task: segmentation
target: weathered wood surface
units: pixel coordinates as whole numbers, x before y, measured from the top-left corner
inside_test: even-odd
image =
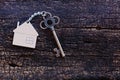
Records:
[[[84,80],[82,79],[89,80],[119,80],[120,74],[120,0],[0,0],[0,80]],[[66,56],[65,58],[56,58],[54,53],[52,49],[56,47],[54,39],[50,31],[48,30],[41,30],[39,26],[40,19],[39,15],[31,21],[35,28],[39,33],[39,37],[38,37],[36,49],[30,49],[21,47],[13,46],[12,45],[13,33],[13,29],[15,29],[17,21],[23,22],[29,18],[34,12],[43,11],[48,11],[55,15],[59,16],[61,19],[60,25],[56,26],[56,31],[60,40],[62,46],[63,46]]]

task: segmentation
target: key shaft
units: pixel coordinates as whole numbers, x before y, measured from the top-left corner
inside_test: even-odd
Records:
[[[57,44],[59,49],[62,56],[63,57],[65,57],[65,55],[61,45],[56,33],[55,30],[52,30],[53,35]]]

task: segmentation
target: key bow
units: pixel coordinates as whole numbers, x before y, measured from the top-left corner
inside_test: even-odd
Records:
[[[50,16],[51,17],[47,17],[43,19],[45,20],[41,21],[40,26],[43,30],[44,29],[51,28],[49,29],[54,30],[54,26],[58,24],[60,22],[60,18],[57,16],[52,16],[54,17]]]

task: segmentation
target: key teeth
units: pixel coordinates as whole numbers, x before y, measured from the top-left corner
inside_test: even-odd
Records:
[[[54,48],[53,51],[56,52],[56,57],[60,57],[60,51],[56,48]]]
[[[60,50],[56,48],[54,48],[53,51],[56,52],[56,57],[60,57],[60,52]],[[65,54],[62,54],[61,56],[64,57],[65,57]]]
[[[60,54],[56,54],[56,57],[60,57]]]

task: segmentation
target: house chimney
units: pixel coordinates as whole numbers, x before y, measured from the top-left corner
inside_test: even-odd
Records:
[[[19,26],[20,22],[18,20],[17,24],[17,28]]]

